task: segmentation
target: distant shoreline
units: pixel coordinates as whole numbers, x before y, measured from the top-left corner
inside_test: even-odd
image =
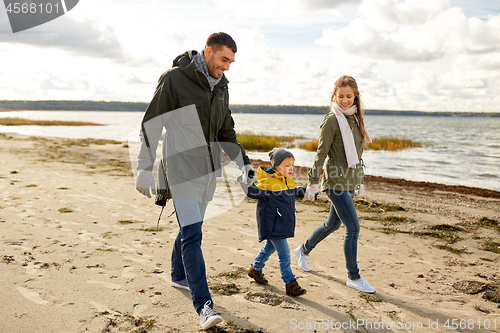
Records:
[[[52,100],[31,101],[11,100],[0,100],[0,111],[16,111],[20,110],[37,111],[125,111],[144,112],[149,103],[137,102],[76,101]],[[241,105],[235,104],[230,106],[233,113],[282,114],[324,114],[328,111],[328,106],[307,106],[285,105]],[[392,110],[366,109],[364,114],[372,116],[439,116],[462,117],[500,117],[500,112],[452,112],[444,111],[430,112],[410,110]]]

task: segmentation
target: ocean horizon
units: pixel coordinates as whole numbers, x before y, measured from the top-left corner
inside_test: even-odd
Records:
[[[385,116],[366,115],[365,122],[371,137],[392,136],[404,138],[423,143],[425,147],[396,151],[365,151],[363,158],[366,166],[366,174],[375,176],[441,183],[448,185],[460,185],[490,189],[500,191],[500,118],[492,117],[404,116]],[[133,111],[11,111],[0,112],[0,117],[18,117],[30,119],[45,120],[90,121],[107,125],[105,126],[84,126],[80,127],[64,126],[0,126],[0,133],[15,133],[32,136],[70,138],[95,138],[132,142],[138,142],[139,125],[144,113]],[[319,137],[319,126],[325,114],[289,114],[233,113],[237,133],[247,132],[256,134],[294,136],[312,139]],[[311,167],[316,153],[295,147],[290,148],[296,158],[296,165]],[[250,158],[268,160],[267,152],[247,151]]]

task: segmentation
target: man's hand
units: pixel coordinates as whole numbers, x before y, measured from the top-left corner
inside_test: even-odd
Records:
[[[305,200],[314,201],[316,198],[317,194],[319,190],[319,184],[315,184],[307,186],[304,197],[303,199]]]
[[[256,175],[254,170],[251,164],[245,164],[241,169],[243,173],[242,178],[242,182],[249,184],[253,183],[256,179]]]
[[[155,181],[154,177],[151,171],[145,170],[139,170],[137,175],[136,182],[136,190],[138,191],[149,198],[151,198],[151,194],[156,195]]]

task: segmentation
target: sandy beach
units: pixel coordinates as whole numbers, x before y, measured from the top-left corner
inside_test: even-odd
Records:
[[[394,180],[378,177],[366,177],[366,194],[356,198],[361,227],[358,249],[358,262],[362,277],[378,290],[375,294],[364,294],[345,286],[346,272],[342,247],[344,227],[324,240],[309,256],[310,272],[300,271],[292,251],[292,271],[308,294],[294,298],[287,296],[281,279],[276,254],[270,258],[264,270],[269,286],[258,285],[245,274],[262,244],[258,242],[255,215],[255,201],[246,199],[233,208],[204,222],[203,253],[216,310],[225,320],[210,332],[500,332],[500,193],[487,190]],[[188,292],[170,286],[170,258],[172,245],[178,230],[171,202],[167,204],[158,230],[156,224],[160,208],[136,191],[129,161],[129,147],[124,143],[107,143],[96,140],[73,140],[27,137],[19,135],[0,134],[0,191],[1,195],[0,212],[0,275],[3,282],[0,291],[0,332],[197,332],[201,329]],[[299,246],[328,215],[329,206],[325,196],[321,194],[315,203],[297,201],[297,226],[294,238],[289,239],[291,251]],[[305,170],[297,167],[296,185],[306,186]]]

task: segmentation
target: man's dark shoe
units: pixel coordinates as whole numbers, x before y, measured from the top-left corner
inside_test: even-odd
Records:
[[[263,285],[268,284],[268,280],[264,278],[264,274],[260,271],[254,270],[252,264],[248,273],[248,276],[252,277],[257,283]]]
[[[187,280],[188,279],[184,279],[184,280],[177,281],[171,280],[171,285],[174,287],[187,290],[189,291],[190,290],[189,287]]]
[[[289,282],[291,283],[286,284],[286,294],[292,296],[299,296],[306,293],[306,290],[300,287],[297,282],[296,279],[294,279]]]

